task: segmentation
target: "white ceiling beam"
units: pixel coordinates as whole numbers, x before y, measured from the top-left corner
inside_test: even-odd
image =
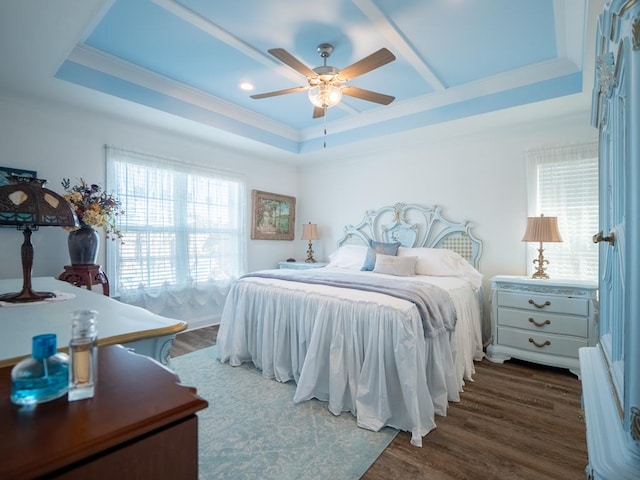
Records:
[[[286,66],[269,55],[258,50],[202,16],[173,0],[154,0],[152,1],[169,12],[230,46],[246,56],[255,60],[280,74],[298,84],[304,83],[305,79],[298,73]],[[344,102],[342,102],[336,107],[340,108],[350,114],[359,113],[356,109]]]
[[[230,46],[240,52],[244,55],[272,69],[275,67],[276,71],[283,76],[290,79],[299,85],[304,78],[300,74],[285,66],[274,58],[266,53],[258,50],[207,19],[190,9],[173,0],[153,0],[154,3],[171,13]]]
[[[587,0],[554,0],[553,4],[554,8],[554,13],[556,36],[558,58],[566,58],[575,63],[581,69],[583,68],[584,58],[585,38],[588,30],[587,19]]]
[[[565,0],[553,0],[553,7],[555,31],[556,49],[558,58],[565,58],[567,55],[567,33]]]
[[[432,93],[402,101],[395,102],[387,107],[361,113],[358,117],[338,120],[329,123],[327,128],[333,133],[340,133],[394,119],[431,110],[502,92],[575,73],[579,71],[573,62],[565,58],[551,60],[484,78],[455,87],[451,87],[444,92]],[[307,128],[302,131],[302,140],[305,141],[317,137],[317,129]]]
[[[138,66],[85,45],[79,45],[70,54],[68,60],[86,67],[143,87],[167,96],[261,129],[295,142],[301,141],[298,130],[278,122],[215,96],[206,93]]]
[[[387,38],[395,51],[409,62],[410,64],[436,92],[441,92],[447,89],[430,67],[411,46],[389,18],[382,12],[372,0],[352,0],[355,5],[368,17],[377,31]]]

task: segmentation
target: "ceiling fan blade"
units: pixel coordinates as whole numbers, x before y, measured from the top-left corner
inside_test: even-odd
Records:
[[[301,87],[296,87],[260,94],[255,94],[250,96],[251,98],[256,99],[261,99],[270,97],[283,95],[286,94],[295,93],[306,90],[310,87],[306,86],[299,86]]]
[[[381,49],[343,69],[339,72],[338,76],[342,81],[347,81],[393,61],[396,59],[395,55],[386,48]]]
[[[320,118],[325,116],[325,109],[320,107],[316,107],[314,106],[313,114],[313,118]]]
[[[342,88],[342,93],[349,96],[358,98],[372,102],[387,105],[394,101],[395,97],[371,91],[363,89],[358,87],[352,86],[346,86]]]
[[[269,49],[268,52],[269,53],[285,64],[298,72],[308,78],[315,78],[318,76],[316,72],[298,60],[282,48],[277,48],[273,49]]]

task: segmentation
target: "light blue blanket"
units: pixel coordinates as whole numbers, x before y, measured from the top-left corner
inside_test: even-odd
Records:
[[[453,331],[457,320],[456,312],[452,301],[448,293],[443,289],[432,284],[396,279],[391,280],[363,274],[362,275],[331,273],[323,272],[318,269],[301,271],[283,270],[258,271],[246,274],[242,277],[255,277],[268,278],[354,289],[385,294],[415,303],[421,318],[424,332],[427,338],[434,337],[448,331]]]

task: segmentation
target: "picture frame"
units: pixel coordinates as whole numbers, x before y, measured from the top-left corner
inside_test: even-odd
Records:
[[[8,167],[0,167],[0,186],[9,184],[9,178],[11,175],[15,175],[27,177],[37,179],[37,175],[36,171],[20,169]]]
[[[264,240],[293,240],[295,228],[295,216],[296,198],[294,197],[256,190],[252,190],[252,218],[251,239]]]

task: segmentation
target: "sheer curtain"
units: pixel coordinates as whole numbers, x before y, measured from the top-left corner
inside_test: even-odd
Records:
[[[160,315],[187,321],[192,326],[214,323],[221,313],[230,283],[246,271],[245,192],[243,176],[237,174],[184,164],[173,160],[105,145],[108,191],[120,200],[125,214],[118,217],[118,227],[123,235],[123,243],[109,242],[107,250],[107,263],[113,292],[124,302],[140,306]]]
[[[598,230],[599,202],[598,175],[598,145],[596,141],[579,144],[541,148],[527,152],[528,194],[529,216],[557,216],[559,229],[563,239],[563,243],[544,243],[545,257],[550,261],[548,272],[552,278],[586,279],[598,280],[598,247],[592,241],[592,237]],[[529,274],[533,271],[532,261],[537,255],[538,244],[528,244],[528,262]]]

